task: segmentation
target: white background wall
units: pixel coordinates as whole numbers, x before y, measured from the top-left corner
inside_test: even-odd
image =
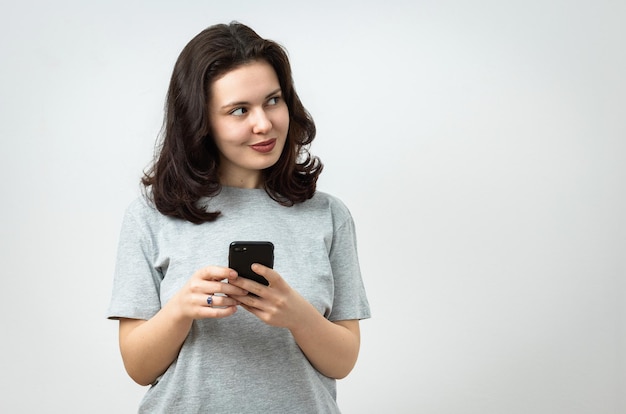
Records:
[[[206,26],[235,19],[253,26],[261,35],[279,41],[290,51],[298,92],[317,122],[319,133],[312,150],[327,164],[319,188],[341,197],[350,207],[357,223],[363,271],[374,317],[362,323],[362,354],[354,372],[339,384],[339,401],[345,413],[521,414],[625,413],[626,276],[626,3],[616,1],[486,0],[311,2],[277,1],[36,1],[3,4],[0,14],[0,195],[0,258],[2,262],[0,368],[0,413],[131,413],[144,391],[126,376],[118,353],[116,323],[105,320],[121,216],[127,204],[139,193],[138,180],[150,157],[160,127],[164,97],[173,63],[187,41]]]

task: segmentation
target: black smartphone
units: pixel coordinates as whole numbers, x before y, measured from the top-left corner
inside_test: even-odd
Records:
[[[268,241],[233,241],[229,247],[229,255],[228,259],[230,268],[236,270],[239,276],[253,280],[266,286],[270,283],[263,277],[255,273],[251,269],[252,263],[258,263],[268,267],[273,268],[274,262],[274,244]]]

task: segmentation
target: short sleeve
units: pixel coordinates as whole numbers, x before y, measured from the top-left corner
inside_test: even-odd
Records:
[[[334,281],[334,297],[332,310],[328,319],[332,321],[359,319],[365,319],[370,317],[370,309],[360,269],[358,257],[355,224],[347,208],[341,205],[343,218],[334,231],[332,245],[330,251],[330,260]]]
[[[161,307],[159,292],[162,275],[159,269],[154,266],[157,254],[154,236],[150,230],[149,207],[143,200],[138,200],[127,209],[124,217],[120,234],[111,299],[107,314],[108,319],[128,318],[137,319],[149,319],[157,313]]]

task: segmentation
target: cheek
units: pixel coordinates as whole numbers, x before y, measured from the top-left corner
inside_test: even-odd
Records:
[[[219,125],[214,128],[214,134],[215,140],[218,146],[235,145],[244,140],[245,138],[245,132],[244,128],[240,125],[234,124],[224,123]]]
[[[284,130],[285,134],[286,134],[289,127],[290,121],[288,109],[285,106],[284,111],[281,111],[280,115],[276,121],[276,127],[282,130]]]

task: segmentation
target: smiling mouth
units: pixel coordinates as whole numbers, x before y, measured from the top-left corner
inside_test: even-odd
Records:
[[[275,146],[276,143],[276,139],[273,139],[265,141],[252,145],[248,146],[258,152],[263,153],[267,153],[271,151],[272,151]]]

